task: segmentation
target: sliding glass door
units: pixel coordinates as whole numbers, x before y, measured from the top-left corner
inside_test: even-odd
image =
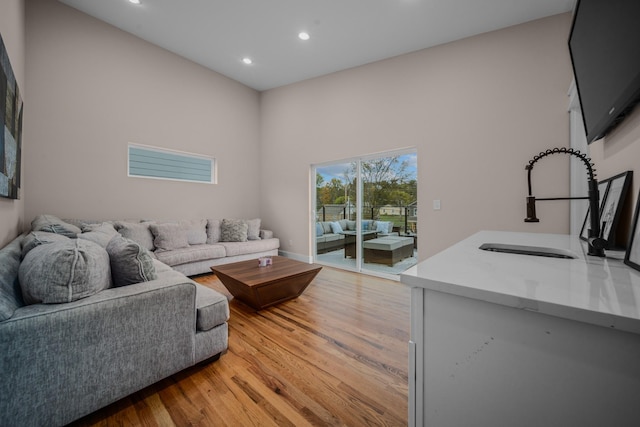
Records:
[[[356,271],[368,271],[383,274],[397,275],[416,263],[417,257],[417,169],[415,152],[396,152],[383,155],[366,157],[313,166],[316,179],[315,192],[314,246],[316,262]]]

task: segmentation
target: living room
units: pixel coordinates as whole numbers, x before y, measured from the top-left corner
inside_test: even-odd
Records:
[[[567,12],[266,91],[252,89],[53,0],[12,0],[0,3],[0,30],[24,99],[23,175],[20,200],[0,199],[0,243],[2,247],[26,229],[37,214],[48,213],[62,217],[103,219],[142,218],[259,217],[281,240],[280,254],[307,262],[313,258],[313,224],[310,220],[310,165],[407,148],[416,148],[420,173],[419,200],[428,207],[432,200],[442,200],[442,210],[421,209],[418,214],[421,261],[479,230],[494,230],[566,233],[570,230],[568,203],[539,204],[540,224],[525,224],[526,164],[533,155],[552,147],[569,145],[568,92],[573,78],[567,44],[572,14]],[[135,179],[127,176],[127,147],[129,142],[215,156],[218,172],[218,185]],[[640,113],[636,110],[610,136],[589,146],[599,177],[608,178],[623,170],[635,170],[640,154]],[[535,186],[552,195],[569,194],[569,160],[558,157],[540,165]],[[631,190],[634,207],[640,187],[635,180]]]

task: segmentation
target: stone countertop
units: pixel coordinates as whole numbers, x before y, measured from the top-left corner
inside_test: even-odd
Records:
[[[401,282],[411,287],[418,287],[545,314],[640,334],[640,272],[625,265],[621,259],[625,254],[615,253],[614,257],[600,258],[587,255],[587,244],[576,236],[535,233],[481,231],[405,271],[401,276]],[[573,254],[576,259],[565,259],[485,251],[478,248],[485,243],[511,244],[560,249]]]

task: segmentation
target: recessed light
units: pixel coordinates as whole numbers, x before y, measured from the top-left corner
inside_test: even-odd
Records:
[[[248,65],[252,64],[253,60],[252,62],[251,58],[246,57],[242,59],[242,62],[247,65]]]
[[[142,2],[139,0],[129,0],[130,3],[138,5]]]
[[[310,36],[308,33],[304,32],[300,32],[298,35],[299,38],[304,41],[309,40]]]

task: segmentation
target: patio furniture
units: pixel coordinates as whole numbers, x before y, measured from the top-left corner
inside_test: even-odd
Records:
[[[396,263],[406,258],[413,256],[414,240],[412,237],[389,236],[372,239],[363,242],[364,254],[364,263],[377,263],[392,266]]]
[[[344,258],[356,258],[356,249],[357,231],[345,231],[342,233],[344,236],[344,251],[345,249]],[[378,234],[376,231],[361,231],[362,238],[363,242],[377,238]]]

